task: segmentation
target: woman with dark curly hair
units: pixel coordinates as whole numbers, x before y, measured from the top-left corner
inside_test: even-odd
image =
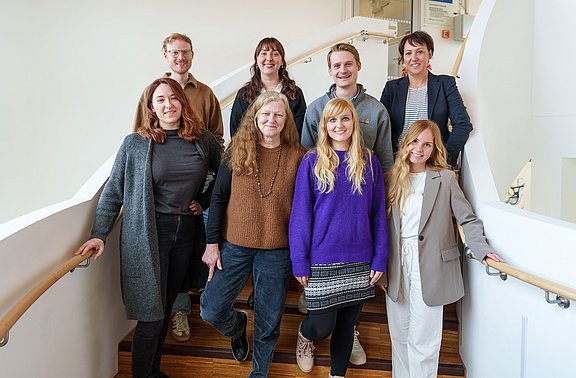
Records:
[[[285,58],[285,51],[280,41],[273,37],[266,37],[259,42],[254,53],[254,62],[251,68],[252,75],[250,80],[239,90],[237,94],[231,110],[230,121],[230,132],[231,138],[238,130],[242,117],[252,102],[262,93],[268,91],[274,91],[284,94],[288,99],[290,109],[293,115],[297,130],[300,136],[306,108],[306,104],[302,90],[296,84],[294,80],[290,78],[287,69],[287,64]]]

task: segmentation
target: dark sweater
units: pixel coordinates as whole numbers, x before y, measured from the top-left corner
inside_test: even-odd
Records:
[[[192,215],[189,204],[200,195],[203,189],[208,167],[204,162],[195,143],[187,142],[179,137],[176,130],[167,130],[164,143],[153,143],[152,166],[152,175],[156,212],[167,214]]]
[[[230,136],[232,137],[237,131],[240,126],[242,117],[250,105],[243,97],[246,89],[243,87],[238,91],[231,110],[230,119]],[[289,106],[292,112],[299,135],[302,133],[302,127],[306,110],[306,104],[302,90],[297,86],[296,96],[294,100],[289,100]]]

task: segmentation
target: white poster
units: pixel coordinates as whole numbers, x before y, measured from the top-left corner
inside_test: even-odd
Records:
[[[425,7],[425,14],[424,23],[428,25],[432,25],[452,27],[452,19],[457,11],[457,7],[454,3],[454,0],[427,0]]]

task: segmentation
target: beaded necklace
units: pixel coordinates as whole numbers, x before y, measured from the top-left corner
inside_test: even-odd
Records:
[[[260,173],[258,161],[259,159],[258,147],[256,150],[256,170],[255,175],[257,183],[258,192],[261,198],[264,198],[270,196],[279,170],[280,162],[282,151],[282,144],[280,144],[280,148],[278,154],[276,162],[276,166],[272,177],[270,187],[267,193],[265,194],[262,193],[262,185],[260,179]]]

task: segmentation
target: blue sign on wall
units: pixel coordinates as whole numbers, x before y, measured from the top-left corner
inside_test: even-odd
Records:
[[[430,0],[436,2],[447,3],[452,4],[453,2],[453,0]]]

